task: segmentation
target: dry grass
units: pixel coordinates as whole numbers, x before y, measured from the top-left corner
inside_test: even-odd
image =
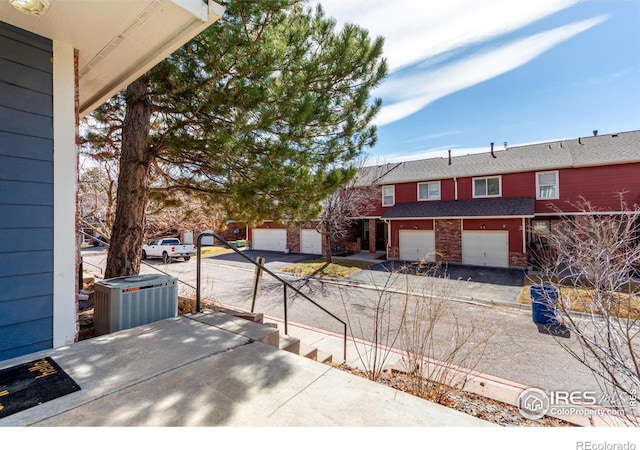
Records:
[[[565,286],[560,288],[559,297],[569,300],[572,311],[586,313],[592,313],[590,301],[594,294],[592,290],[571,286]],[[617,311],[612,311],[615,316],[634,319],[640,319],[640,297],[626,293],[617,293],[612,297],[616,299]],[[545,283],[549,280],[542,280],[538,277],[534,278],[527,276],[525,279],[525,283],[518,296],[518,302],[521,304],[531,304],[531,300],[530,287],[535,284]]]
[[[201,247],[201,257],[208,257],[231,253],[233,252],[233,250],[220,246],[203,246],[205,247]]]
[[[338,259],[334,258],[332,263],[328,265],[324,258],[320,258],[312,260],[288,265],[279,269],[280,271],[303,276],[312,276],[332,278],[343,278],[364,269],[365,269],[376,263],[346,259]]]

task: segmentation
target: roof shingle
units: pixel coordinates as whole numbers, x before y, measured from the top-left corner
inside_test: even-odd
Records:
[[[621,132],[621,133],[510,147],[505,150],[495,150],[493,158],[490,152],[452,157],[450,165],[447,158],[436,158],[366,167],[361,170],[359,184],[369,184],[373,181],[377,184],[387,184],[444,179],[456,177],[463,177],[493,175],[508,173],[549,170],[568,168],[640,162],[640,131]]]
[[[496,198],[450,201],[427,201],[396,204],[383,215],[381,219],[420,218],[470,217],[534,217],[535,198]]]

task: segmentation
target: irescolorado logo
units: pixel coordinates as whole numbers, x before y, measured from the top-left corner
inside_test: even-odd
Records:
[[[529,388],[523,391],[522,391],[518,398],[517,403],[519,411],[523,417],[533,420],[537,420],[543,417],[548,412],[550,405],[550,401],[548,395],[542,390],[535,388]]]

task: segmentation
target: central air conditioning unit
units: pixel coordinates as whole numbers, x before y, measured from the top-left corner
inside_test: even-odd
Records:
[[[139,276],[126,276],[103,280],[95,283],[94,303],[94,334],[97,336],[131,328],[169,318],[178,316],[178,295],[177,278],[163,275],[141,275]]]

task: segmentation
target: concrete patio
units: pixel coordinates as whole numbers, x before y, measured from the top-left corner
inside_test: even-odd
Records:
[[[81,390],[1,419],[0,427],[42,426],[51,427],[90,426],[95,427],[198,426],[311,427],[325,426],[344,427],[389,427],[492,426],[488,422],[347,373],[335,368],[277,348],[278,329],[210,311],[205,313],[177,317],[87,340],[67,347],[49,350],[1,362],[0,369],[47,356],[51,357],[80,385]]]

